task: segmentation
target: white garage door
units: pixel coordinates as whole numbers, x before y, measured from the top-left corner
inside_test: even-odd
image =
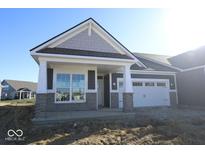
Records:
[[[142,79],[144,80],[140,80],[133,82],[133,105],[134,107],[153,106],[166,106],[170,105],[169,92],[169,81],[167,80],[158,80],[156,79],[150,80]]]
[[[138,79],[135,81],[133,81],[133,106],[136,107],[157,106],[168,106],[170,105],[169,92],[169,80],[153,79]],[[120,90],[119,99],[119,107],[122,108],[122,93],[123,89],[122,82],[120,86],[119,84],[119,92]]]

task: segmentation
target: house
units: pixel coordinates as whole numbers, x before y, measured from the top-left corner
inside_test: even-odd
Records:
[[[173,66],[180,68],[181,70],[183,70],[178,73],[177,74],[178,94],[178,98],[181,105],[185,106],[200,107],[200,108],[205,106],[205,55],[205,47],[200,47],[198,49],[186,52],[170,58],[169,59]]]
[[[3,80],[1,83],[2,86],[1,97],[2,100],[13,99],[22,99],[35,97],[36,90],[37,84],[37,83],[25,81],[9,80]]]
[[[36,117],[40,117],[46,115],[42,113],[51,112],[94,110],[98,110],[102,108],[119,108],[126,112],[132,111],[135,108],[149,106],[175,106],[178,102],[176,77],[176,73],[180,71],[177,67],[173,66],[162,56],[155,57],[155,60],[151,59],[148,55],[137,53],[132,53],[99,24],[94,19],[90,18],[56,36],[30,50],[30,54],[39,65],[39,73],[36,100]]]

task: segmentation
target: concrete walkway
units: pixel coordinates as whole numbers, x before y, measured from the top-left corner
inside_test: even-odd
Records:
[[[130,118],[135,116],[135,112],[124,112],[118,109],[101,109],[97,111],[78,111],[60,112],[49,112],[45,113],[45,114],[44,118],[35,118],[31,120],[36,124],[41,124],[54,123],[58,123],[62,122],[79,120],[96,119],[108,119],[125,118]]]

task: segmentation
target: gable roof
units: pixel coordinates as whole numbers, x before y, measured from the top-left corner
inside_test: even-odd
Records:
[[[146,67],[145,65],[138,60],[132,52],[131,52],[123,45],[114,37],[105,29],[98,23],[92,18],[89,18],[84,21],[69,29],[57,35],[46,41],[35,47],[30,50],[32,52],[30,53],[35,53],[35,52],[40,50],[44,48],[55,47],[58,45],[55,45],[59,40],[64,38],[65,39],[67,35],[68,35],[72,32],[86,25],[92,28],[93,26],[101,33],[103,37],[106,37],[111,44],[115,47],[118,52],[125,54],[129,56],[134,60],[135,60],[138,65]],[[54,45],[51,45],[52,44]]]
[[[37,83],[33,82],[24,81],[12,80],[3,80],[2,82],[6,81],[6,82],[16,90],[23,89],[21,88],[26,88],[34,92],[36,91],[37,87]]]
[[[186,52],[173,57],[171,57],[168,59],[173,66],[178,67],[182,69],[188,69],[194,67],[205,65],[205,46],[201,47],[197,49]]]
[[[74,26],[70,28],[55,36],[40,44],[36,46],[29,50],[32,51],[45,44],[49,42],[50,41],[51,41],[64,34],[73,29],[86,22],[92,18],[89,18],[85,20]]]
[[[149,58],[147,59],[152,59],[152,60],[160,62],[164,64],[171,65],[171,64],[168,59],[169,58],[172,56],[164,55],[153,54],[147,53],[134,53],[137,57],[139,54],[140,57]]]
[[[152,63],[154,65],[158,65],[159,67],[163,66],[165,68],[169,68],[166,70],[174,70],[181,71],[181,69],[177,67],[173,66],[169,60],[169,58],[172,56],[164,55],[151,54],[145,53],[134,53],[135,56],[143,63],[149,68],[152,69],[152,65],[151,67]],[[150,66],[147,66],[148,65]]]

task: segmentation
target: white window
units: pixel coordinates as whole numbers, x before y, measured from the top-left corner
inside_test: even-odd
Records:
[[[157,82],[157,86],[160,87],[166,87],[166,83],[164,82]]]
[[[56,89],[56,101],[60,102],[60,101],[64,102],[62,101],[70,101],[70,74],[57,74]]]
[[[56,102],[76,102],[85,101],[85,75],[83,74],[57,74],[56,81]]]
[[[143,83],[141,82],[133,82],[133,86],[143,86]]]
[[[145,86],[154,86],[154,82],[145,82]]]
[[[85,100],[85,76],[80,74],[73,74],[72,77],[72,100],[75,101],[80,101]]]

